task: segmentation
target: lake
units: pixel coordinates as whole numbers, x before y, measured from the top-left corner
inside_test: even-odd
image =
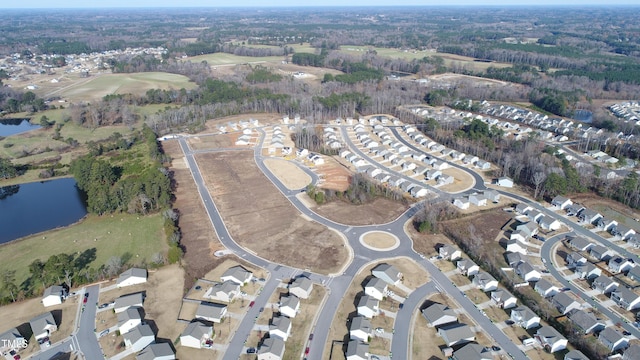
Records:
[[[42,126],[31,124],[28,119],[2,119],[0,122],[0,136],[4,137],[21,133],[40,128]]]
[[[0,244],[8,242],[29,235],[72,224],[83,218],[87,213],[86,206],[82,195],[76,186],[76,181],[72,178],[64,178],[55,180],[0,187]]]
[[[592,117],[593,115],[591,111],[585,110],[576,110],[574,113],[573,119],[586,123],[591,123],[592,121]]]

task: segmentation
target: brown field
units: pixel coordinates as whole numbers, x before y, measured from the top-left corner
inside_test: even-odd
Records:
[[[395,258],[391,259],[381,260],[369,264],[363,267],[353,279],[338,308],[334,316],[330,329],[329,335],[323,352],[325,360],[328,358],[328,354],[332,353],[331,360],[340,359],[344,359],[344,354],[340,346],[343,339],[348,332],[347,321],[352,315],[356,314],[355,300],[357,295],[364,292],[362,284],[366,278],[371,276],[371,269],[380,263],[387,263],[396,267],[403,273],[404,277],[403,284],[411,289],[414,289],[429,281],[429,275],[423,268],[414,262],[406,258]],[[372,327],[380,326],[389,330],[392,326],[393,320],[382,316],[378,316],[372,320]],[[401,295],[403,292],[391,286],[391,290]],[[390,349],[388,346],[385,351],[378,349],[377,354],[381,355]]]
[[[349,225],[365,225],[382,224],[390,222],[399,217],[403,212],[407,210],[407,206],[399,202],[383,198],[376,198],[373,202],[361,205],[354,205],[338,200],[321,205],[312,207],[313,211],[324,217],[337,222]]]
[[[337,234],[321,225],[304,219],[290,203],[258,169],[254,161],[252,151],[235,151],[204,154],[197,155],[196,159],[211,194],[230,232],[238,243],[268,260],[297,267],[307,268],[319,273],[330,273],[338,271],[347,262],[348,253],[341,238]],[[291,249],[286,252],[281,249]]]
[[[205,122],[205,130],[201,133],[218,133],[217,125],[221,124],[225,124],[229,122],[237,122],[241,120],[245,120],[254,119],[258,120],[260,125],[262,126],[270,124],[277,124],[281,123],[282,115],[273,113],[249,113],[251,114],[236,115],[228,116],[214,119],[210,119]]]
[[[443,173],[454,177],[454,183],[446,185],[439,187],[439,189],[446,192],[455,193],[466,190],[473,186],[474,178],[467,173],[467,172],[457,168],[452,167],[442,171]]]
[[[363,242],[372,247],[377,248],[385,249],[391,247],[396,244],[397,240],[392,236],[388,233],[376,231],[377,232],[372,232],[364,235],[362,239]]]
[[[311,183],[311,177],[301,169],[294,163],[286,160],[269,158],[264,160],[264,163],[271,172],[282,182],[284,186],[291,190],[303,188]]]
[[[175,200],[173,207],[179,211],[180,215],[179,224],[182,236],[181,243],[185,251],[182,262],[186,273],[185,280],[185,288],[190,288],[195,280],[202,277],[223,260],[214,256],[214,252],[224,248],[217,238],[203,205],[190,171],[187,166],[181,149],[176,139],[162,142],[164,153],[171,158],[171,165],[175,186],[174,196]]]
[[[235,139],[229,134],[219,134],[215,135],[205,135],[189,137],[187,141],[190,147],[194,150],[202,150],[224,148],[229,148],[234,147]]]
[[[325,160],[325,164],[313,167],[314,169],[322,180],[321,184],[318,186],[324,189],[328,189],[340,191],[345,191],[349,185],[352,172],[338,161],[334,158],[327,157]]]

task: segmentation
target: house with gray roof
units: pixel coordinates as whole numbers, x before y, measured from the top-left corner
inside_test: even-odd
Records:
[[[578,350],[573,350],[565,354],[565,355],[563,360],[590,360],[589,358],[580,351]]]
[[[171,346],[167,343],[154,343],[149,345],[144,349],[136,356],[136,360],[176,360],[175,354]]]
[[[620,332],[610,327],[601,331],[598,337],[599,341],[612,352],[622,349],[626,348],[628,345],[628,340]]]
[[[577,326],[581,329],[584,334],[597,333],[605,328],[605,323],[599,320],[592,314],[582,310],[575,310],[569,313],[568,318]]]
[[[602,214],[599,213],[595,211],[588,209],[584,209],[578,214],[578,218],[582,224],[593,224],[599,219],[603,217]]]
[[[372,275],[376,277],[381,279],[391,285],[395,285],[399,283],[402,279],[402,273],[393,266],[385,263],[383,263],[376,266],[372,269]]]
[[[148,274],[146,269],[138,268],[130,268],[119,275],[119,276],[116,282],[116,287],[120,288],[123,287],[146,283]]]
[[[540,323],[541,318],[537,315],[529,308],[526,306],[522,305],[515,308],[511,310],[510,318],[515,324],[520,326],[525,329],[530,329],[538,327]]]
[[[576,299],[568,295],[567,292],[560,292],[552,297],[551,300],[552,304],[564,315],[568,314],[570,311],[580,309],[581,305]]]
[[[454,310],[445,305],[437,303],[435,303],[427,307],[422,310],[422,314],[423,316],[431,327],[437,327],[455,322],[457,322],[457,315]]]
[[[640,298],[636,292],[626,287],[622,286],[612,292],[610,297],[616,304],[625,309],[630,311],[635,309],[640,308]]]
[[[636,231],[622,224],[619,224],[610,230],[610,233],[618,239],[623,239],[625,240],[636,234]]]
[[[454,246],[447,244],[445,244],[440,247],[438,251],[440,256],[444,259],[454,261],[460,258],[462,254],[461,250]]]
[[[243,267],[238,265],[239,266],[234,266],[226,270],[220,278],[223,283],[229,281],[242,286],[248,284],[251,280],[253,278],[253,274],[247,270]]]
[[[582,265],[587,263],[587,259],[581,254],[578,252],[573,252],[566,255],[565,259],[567,263],[567,267],[571,269],[571,268],[575,268],[577,266]]]
[[[240,285],[232,281],[228,280],[221,283],[218,283],[209,288],[203,297],[223,302],[229,303],[235,299],[239,295],[240,291]]]
[[[628,271],[635,265],[632,259],[624,258],[620,256],[614,256],[609,260],[608,265],[609,270],[613,273],[623,273]]]
[[[475,334],[468,325],[459,323],[455,323],[438,328],[438,333],[443,339],[446,345],[450,347],[467,343],[475,340]]]
[[[280,302],[279,309],[280,313],[293,319],[297,314],[300,308],[300,300],[295,295],[289,294],[291,295],[281,297]]]
[[[457,268],[463,275],[468,276],[474,275],[478,273],[480,268],[477,264],[470,259],[461,259],[457,261],[456,266]]]
[[[383,280],[375,277],[371,277],[364,286],[364,290],[365,294],[370,296],[377,300],[381,301],[385,297],[388,286]]]
[[[622,358],[622,360],[635,360],[640,359],[640,345],[636,344],[634,344],[624,351]]]
[[[291,319],[285,316],[277,316],[273,317],[269,326],[269,333],[271,337],[275,336],[279,337],[286,342],[291,332],[292,324]]]
[[[313,285],[312,281],[308,278],[304,276],[298,276],[289,286],[289,293],[290,293],[302,299],[306,299],[310,296],[313,289]]]
[[[358,340],[368,344],[369,338],[371,335],[372,326],[371,325],[371,321],[365,317],[361,316],[356,316],[352,318],[349,329],[350,339],[353,340]]]
[[[559,287],[556,286],[547,280],[543,278],[541,278],[536,284],[534,288],[535,291],[545,298],[553,296],[559,292]]]
[[[357,340],[350,340],[347,345],[347,348],[345,354],[346,360],[370,360],[369,353],[369,345],[364,343]]]
[[[198,319],[216,323],[221,323],[226,315],[228,310],[227,305],[202,301],[198,306],[196,310],[195,318]]]
[[[640,282],[640,266],[635,266],[629,270],[626,275],[629,279],[634,281],[636,282]]]
[[[529,237],[533,237],[532,236],[537,234],[538,232],[538,227],[536,223],[531,221],[530,222],[524,223],[521,224],[516,227],[516,231],[521,231]]]
[[[487,200],[492,202],[493,203],[499,203],[500,199],[500,193],[494,190],[490,189],[486,190],[481,191],[481,193]]]
[[[566,349],[567,343],[568,345],[568,340],[554,328],[550,326],[543,326],[536,331],[535,337],[539,342],[543,348],[545,348],[548,352],[552,353]]]
[[[538,222],[541,228],[548,231],[552,231],[559,230],[562,225],[562,223],[556,219],[552,217],[548,216],[545,216],[540,219],[539,220]]]
[[[605,275],[601,275],[594,279],[591,285],[592,289],[597,290],[603,294],[607,294],[612,292],[616,290],[619,285],[614,279]]]
[[[589,255],[599,261],[607,261],[616,254],[615,253],[615,252],[601,245],[593,245],[589,251]]]
[[[155,342],[155,336],[151,328],[148,324],[142,324],[137,326],[127,333],[123,335],[125,345],[127,349],[131,349],[132,352],[138,352],[154,342]]]
[[[511,268],[515,268],[518,264],[527,260],[527,257],[522,254],[519,252],[509,252],[511,253],[507,253],[505,257],[507,262]]]
[[[358,315],[360,315],[370,319],[379,314],[379,301],[373,297],[368,295],[363,295],[359,300],[357,306],[357,311]]]
[[[132,306],[124,311],[117,314],[118,325],[118,329],[121,334],[125,334],[134,328],[142,323],[143,318],[140,312],[141,308],[136,306]]]
[[[470,343],[453,352],[452,358],[455,360],[493,360],[494,358],[492,353],[487,347],[474,343]]]
[[[31,319],[29,322],[32,332],[36,340],[39,340],[46,337],[50,336],[50,334],[58,330],[58,327],[53,316],[52,312],[46,312]]]
[[[5,332],[0,335],[0,354],[7,353],[11,351],[18,351],[22,349],[21,344],[26,343],[26,340],[16,328],[12,328]]]
[[[561,196],[556,196],[556,197],[552,199],[551,204],[556,208],[559,210],[563,210],[569,206],[570,206],[574,203],[571,200],[565,197]]]
[[[46,307],[62,304],[63,301],[66,297],[66,290],[61,286],[55,285],[49,287],[45,289],[42,299],[42,304]]]
[[[488,273],[482,271],[475,275],[472,281],[478,288],[485,292],[496,290],[498,285],[498,281],[492,276]]]
[[[581,236],[576,236],[572,237],[567,238],[567,244],[572,248],[578,251],[588,251],[594,244],[585,238]]]
[[[587,262],[587,263],[580,265],[575,266],[575,274],[581,279],[585,279],[589,280],[597,277],[602,274],[602,270],[591,263]]]
[[[125,312],[129,307],[137,306],[135,307],[143,307],[143,299],[144,301],[143,293],[134,293],[132,294],[124,295],[117,298],[115,301],[114,309],[115,313]]]
[[[515,296],[505,289],[501,289],[499,288],[491,293],[491,299],[500,307],[504,309],[508,309],[517,306],[517,299]]]
[[[526,261],[519,264],[515,269],[516,273],[526,282],[538,281],[541,277],[541,273],[532,266],[529,262]]]
[[[515,212],[521,215],[524,215],[529,211],[533,209],[529,204],[524,203],[520,203],[515,206]]]
[[[575,204],[575,203],[565,208],[565,212],[566,211],[568,216],[576,216],[582,211],[586,208],[585,207],[579,204]]]
[[[285,350],[285,342],[281,338],[277,337],[270,337],[265,340],[259,348],[257,352],[257,360],[282,360]]]
[[[182,346],[190,347],[199,349],[200,348],[211,347],[207,345],[211,340],[213,336],[213,327],[204,324],[198,321],[190,322],[182,333],[180,337],[180,342]]]

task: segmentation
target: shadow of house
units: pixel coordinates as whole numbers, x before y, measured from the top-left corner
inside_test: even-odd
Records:
[[[150,327],[154,335],[157,335],[159,330],[159,329],[155,321],[150,319],[145,319],[144,322],[146,324]]]
[[[57,327],[61,327],[60,326],[62,322],[62,310],[58,309],[54,310],[52,310],[50,311],[54,319],[55,323]]]
[[[23,339],[29,339],[33,336],[33,332],[32,330],[29,322],[25,322],[17,326],[16,328],[20,334],[25,338]]]

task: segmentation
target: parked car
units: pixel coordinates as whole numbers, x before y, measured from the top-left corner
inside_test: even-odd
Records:
[[[251,301],[249,305],[249,307],[253,307],[255,305],[255,301]]]
[[[98,308],[101,309],[108,307],[109,305],[108,303],[104,303],[100,305],[99,304]]]
[[[312,332],[309,336],[309,341],[313,340],[314,335]]]
[[[309,354],[310,350],[310,348],[308,347],[306,347],[305,352],[305,356]]]
[[[248,354],[252,354],[256,353],[256,348],[252,347],[248,348],[247,347],[246,353]]]

